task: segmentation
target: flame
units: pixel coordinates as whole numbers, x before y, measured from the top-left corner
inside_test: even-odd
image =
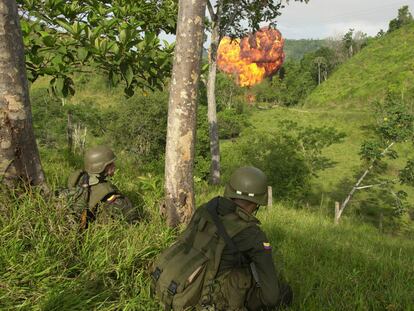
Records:
[[[270,76],[279,70],[283,63],[285,55],[283,51],[284,41],[281,34],[278,30],[265,27],[255,33],[241,39],[232,40],[228,37],[224,37],[221,41],[218,51],[217,63],[220,70],[226,73],[235,75],[237,83],[241,86],[251,86],[260,83],[266,77]]]

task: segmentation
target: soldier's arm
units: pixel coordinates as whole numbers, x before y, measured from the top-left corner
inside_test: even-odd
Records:
[[[107,217],[112,218],[122,219],[129,223],[134,223],[139,220],[139,216],[137,210],[133,205],[131,201],[126,197],[120,194],[111,194],[104,199],[102,205],[103,209],[102,211]]]
[[[256,276],[258,278],[257,283],[249,296],[249,300],[247,303],[248,310],[260,310],[268,308],[272,308],[278,306],[282,303],[283,293],[285,285],[281,283],[273,261],[272,250],[270,243],[263,231],[259,227],[255,226],[247,229],[242,232],[243,238],[245,242],[243,247],[239,248],[249,257],[254,267]]]

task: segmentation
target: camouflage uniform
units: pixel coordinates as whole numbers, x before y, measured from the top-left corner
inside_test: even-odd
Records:
[[[224,197],[215,198],[196,210],[189,224],[174,244],[162,252],[151,269],[152,283],[152,290],[166,310],[193,310],[242,311],[270,310],[291,302],[292,298],[291,289],[277,272],[272,257],[272,249],[266,236],[261,229],[259,220],[252,215],[259,205],[267,204],[267,179],[263,172],[253,167],[244,167],[235,171],[226,187]]]
[[[107,166],[115,161],[115,156],[110,148],[103,146],[99,146],[89,149],[85,154],[85,170],[78,170],[72,173],[68,180],[68,190],[80,193],[74,196],[73,203],[74,213],[81,215],[81,225],[84,229],[90,221],[108,222],[115,218],[122,218],[130,224],[138,220],[138,214],[136,210],[129,199],[120,192],[112,183],[108,181],[104,171]]]
[[[240,266],[233,250],[228,246],[225,247],[221,256],[219,268],[215,281],[212,287],[210,301],[201,302],[205,305],[201,310],[223,310],[231,311],[254,310],[269,310],[283,303],[288,304],[292,294],[289,287],[275,268],[272,256],[272,249],[266,236],[259,226],[260,222],[254,216],[247,213],[241,208],[236,205],[233,201],[225,198],[220,198],[218,210],[219,215],[225,215],[229,213],[236,213],[239,217],[239,222],[257,223],[248,227],[233,237],[233,240],[239,250],[251,265],[247,264]],[[254,268],[257,280],[255,280],[252,271]]]

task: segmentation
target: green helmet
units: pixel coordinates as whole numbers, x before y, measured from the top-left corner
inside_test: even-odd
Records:
[[[234,171],[230,179],[225,188],[224,196],[228,198],[236,198],[246,200],[261,205],[266,205],[268,197],[268,191],[267,178],[265,174],[259,169],[254,167],[243,167]]]
[[[101,173],[105,170],[106,166],[114,162],[116,158],[115,154],[113,152],[109,147],[105,146],[97,146],[86,150],[84,158],[84,167],[86,172],[92,174],[97,174]]]

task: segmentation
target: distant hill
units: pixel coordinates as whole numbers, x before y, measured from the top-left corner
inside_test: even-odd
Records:
[[[307,53],[312,52],[317,50],[324,45],[325,40],[302,39],[297,40],[287,39],[285,41],[284,51],[286,55],[286,59],[289,60],[299,60]]]
[[[373,41],[358,54],[340,66],[331,76],[328,80],[315,89],[305,101],[305,106],[328,106],[342,105],[358,107],[364,107],[364,103],[383,97],[387,90],[391,89],[406,95],[414,95],[414,23],[384,36]]]

